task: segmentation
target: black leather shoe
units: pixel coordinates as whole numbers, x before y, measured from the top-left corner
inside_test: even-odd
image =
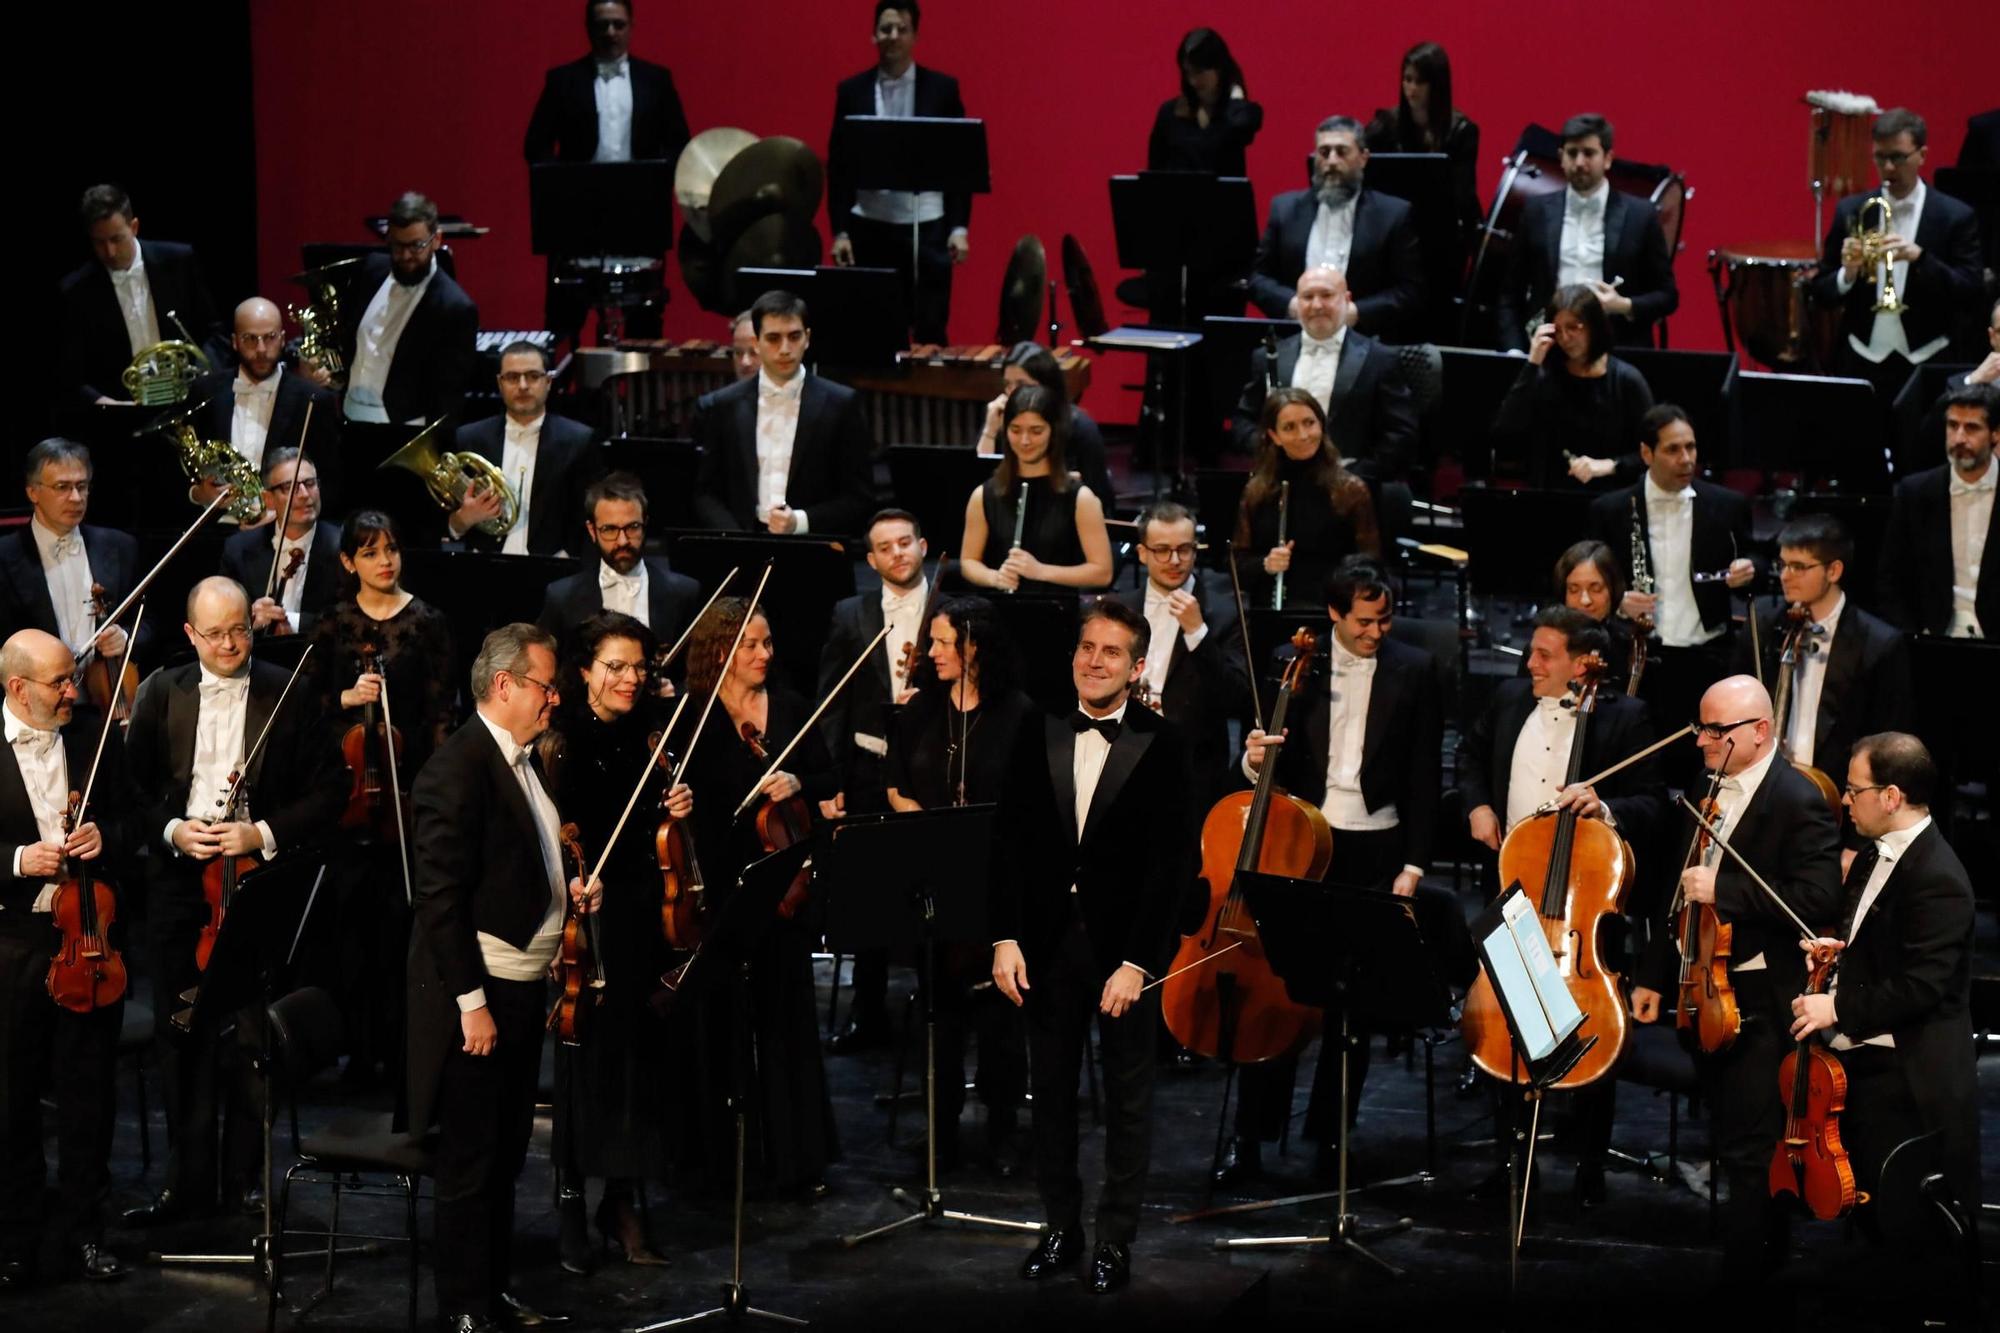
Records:
[[[1020,1277],[1032,1280],[1051,1276],[1057,1272],[1073,1266],[1080,1260],[1085,1242],[1080,1230],[1069,1229],[1059,1230],[1052,1229],[1044,1232],[1040,1243],[1024,1262],[1020,1270]]]
[[[520,1329],[559,1325],[570,1322],[570,1316],[538,1311],[510,1292],[503,1292],[500,1297],[500,1317],[496,1323],[498,1327],[509,1327]]]
[[[1584,1210],[1593,1209],[1604,1204],[1606,1200],[1606,1189],[1604,1168],[1601,1163],[1579,1163],[1573,1183],[1573,1194],[1578,1207]]]
[[[126,1211],[120,1217],[127,1224],[141,1227],[170,1224],[196,1217],[208,1216],[214,1212],[213,1206],[202,1208],[184,1201],[172,1187],[161,1190],[151,1202]]]
[[[837,1055],[847,1055],[889,1046],[893,1038],[891,1026],[886,1018],[851,1021],[845,1030],[831,1039],[827,1045],[830,1052]]]
[[[1219,1186],[1233,1186],[1263,1176],[1260,1143],[1255,1139],[1236,1137],[1230,1140],[1225,1149],[1221,1165],[1214,1172],[1214,1183]]]
[[[263,1189],[255,1184],[234,1192],[230,1196],[243,1214],[250,1215],[261,1215],[264,1209],[265,1197]]]
[[[94,1243],[88,1243],[77,1247],[75,1272],[86,1281],[102,1282],[116,1280],[125,1276],[128,1270],[115,1256]]]
[[[26,1263],[16,1260],[0,1262],[0,1292],[16,1291],[24,1289],[32,1284],[34,1274]]]
[[[1090,1287],[1095,1294],[1102,1295],[1113,1293],[1127,1286],[1130,1280],[1130,1255],[1128,1246],[1101,1241],[1096,1247],[1091,1267]]]

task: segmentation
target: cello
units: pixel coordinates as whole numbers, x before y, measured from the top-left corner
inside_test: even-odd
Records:
[[[585,912],[575,897],[570,896],[555,965],[561,991],[546,1023],[563,1044],[574,1047],[582,1045],[592,1010],[602,1002],[604,985],[595,947],[595,914]],[[572,877],[587,881],[587,870],[576,823],[564,823],[558,836]]]
[[[1852,1167],[1841,1140],[1838,1117],[1846,1102],[1847,1080],[1843,1066],[1833,1052],[1807,1034],[1783,1060],[1777,1082],[1787,1110],[1784,1135],[1775,1146],[1769,1170],[1769,1190],[1773,1199],[1792,1194],[1811,1216],[1821,1220],[1833,1220],[1846,1215],[1870,1196],[1858,1190]],[[1825,991],[1840,945],[1814,942],[1809,952],[1807,995]]]
[[[1499,852],[1499,878],[1502,885],[1521,884],[1535,907],[1564,981],[1598,1039],[1576,1064],[1549,1088],[1569,1091],[1596,1082],[1613,1068],[1625,1044],[1629,1022],[1618,975],[1604,968],[1597,936],[1604,917],[1616,913],[1636,873],[1633,858],[1622,837],[1602,820],[1581,818],[1572,806],[1523,818],[1508,834]],[[1475,1064],[1502,1083],[1525,1081],[1493,983],[1483,968],[1467,995],[1461,1018],[1465,1044]],[[1565,787],[1576,785],[1582,776],[1588,726],[1605,668],[1601,656],[1587,653],[1578,659],[1579,671],[1569,685],[1576,717]]]
[[[1733,948],[1733,925],[1723,922],[1712,903],[1696,903],[1681,897],[1675,933],[1679,942],[1680,966],[1674,1015],[1677,1030],[1690,1036],[1701,1051],[1712,1054],[1728,1049],[1741,1033],[1741,1017],[1734,988],[1727,975]],[[1722,764],[1711,771],[1709,791],[1702,804],[1690,849],[1683,862],[1683,870],[1706,862],[1711,843],[1707,828],[1717,817],[1716,793],[1723,775]]]
[[[1276,752],[1268,752],[1253,791],[1226,795],[1209,810],[1201,830],[1202,874],[1210,895],[1202,928],[1184,937],[1162,984],[1162,1017],[1176,1040],[1191,1051],[1232,1063],[1256,1063],[1280,1058],[1299,1049],[1320,1031],[1322,1010],[1293,1002],[1268,962],[1241,889],[1240,876],[1246,871],[1316,879],[1324,875],[1332,856],[1332,832],[1319,808],[1276,788]],[[1294,654],[1283,675],[1270,718],[1269,733],[1283,736],[1289,700],[1306,678],[1317,645],[1312,633],[1300,628],[1293,637]]]
[[[1840,789],[1830,776],[1818,768],[1794,758],[1790,742],[1791,708],[1802,653],[1820,650],[1820,644],[1807,645],[1807,639],[1825,636],[1824,627],[1814,622],[1810,610],[1802,603],[1790,603],[1783,613],[1785,627],[1781,642],[1777,692],[1773,710],[1774,734],[1778,737],[1781,757],[1810,781],[1830,807],[1838,827],[1846,815]]]

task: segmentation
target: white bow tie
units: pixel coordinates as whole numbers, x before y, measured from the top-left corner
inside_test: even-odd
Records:
[[[633,574],[620,574],[610,565],[601,561],[599,568],[600,577],[599,582],[601,590],[609,590],[619,588],[635,588],[640,579],[637,565]]]
[[[1601,192],[1590,196],[1573,196],[1571,200],[1571,208],[1574,213],[1581,215],[1588,215],[1602,210],[1605,200],[1605,194]]]
[[[52,748],[58,738],[57,732],[25,727],[15,735],[12,742],[16,747],[29,750],[42,755]]]
[[[277,387],[277,378],[275,374],[263,381],[252,381],[239,374],[233,385],[235,396],[240,397],[248,395],[268,396],[274,394]]]
[[[597,64],[597,76],[600,80],[611,81],[627,75],[629,69],[628,58],[621,58],[613,62],[601,62]]]
[[[1337,675],[1372,675],[1377,665],[1377,659],[1335,654],[1335,670]]]
[[[800,383],[795,379],[792,383],[778,387],[760,387],[760,397],[762,401],[774,403],[797,400],[800,394]]]
[[[1969,483],[1962,480],[1955,473],[1949,478],[1948,491],[1951,496],[1967,495],[1994,491],[1996,486],[1996,470],[1990,466],[1979,481]]]
[[[51,545],[52,555],[58,559],[64,559],[79,554],[82,550],[80,539],[72,533],[56,537]]]
[[[249,682],[247,676],[238,676],[202,681],[199,688],[203,698],[247,694]]]

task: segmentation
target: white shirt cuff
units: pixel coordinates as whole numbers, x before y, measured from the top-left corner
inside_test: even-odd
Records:
[[[11,872],[14,878],[22,878],[21,859],[26,847],[17,845],[13,853],[11,868]]]
[[[1844,296],[1852,290],[1858,283],[1858,278],[1850,279],[1843,268],[1836,271],[1836,287],[1839,294]]]
[[[1140,972],[1143,979],[1150,981],[1152,978],[1152,974],[1140,965],[1129,960],[1123,960],[1122,965],[1126,967],[1130,967]]]
[[[480,987],[456,997],[456,1003],[461,1014],[472,1012],[486,1007],[487,1002],[484,990]]]
[[[1003,944],[1015,944],[1018,948],[1018,940],[1012,938],[995,941],[992,946],[996,948]]]
[[[1405,864],[1402,869],[1406,873],[1411,873],[1421,877],[1425,871],[1423,867],[1411,864]]]
[[[260,836],[262,843],[262,854],[266,860],[274,858],[278,850],[275,837],[268,822],[259,820],[254,826]]]
[[[950,238],[968,239],[969,235],[968,229],[964,227],[956,227],[949,234]]]
[[[178,855],[180,850],[174,845],[174,835],[178,828],[186,821],[182,817],[168,820],[163,832],[163,842]]]
[[[809,530],[808,515],[806,509],[795,509],[793,513],[795,524],[793,531],[796,535],[806,534]]]
[[[1207,636],[1209,627],[1205,621],[1201,626],[1192,631],[1183,631],[1182,638],[1187,649],[1191,652],[1197,649]]]

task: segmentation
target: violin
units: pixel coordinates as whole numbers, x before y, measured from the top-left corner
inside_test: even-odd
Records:
[[[108,943],[107,931],[115,919],[116,896],[111,885],[92,876],[89,862],[80,857],[65,857],[63,875],[55,890],[52,906],[53,923],[63,938],[50,963],[45,985],[55,1003],[74,1012],[89,1013],[116,1003],[127,990],[127,970],[120,953]],[[82,825],[82,794],[72,792],[61,824],[66,838]]]
[[[1785,630],[1781,641],[1777,695],[1774,705],[1774,725],[1782,757],[1811,782],[1829,806],[1838,826],[1845,816],[1841,789],[1826,772],[1793,758],[1790,742],[1790,713],[1801,654],[1807,651],[1806,640],[1814,635],[1816,627],[1809,609],[1802,603],[1790,603],[1783,612]]]
[[[1713,904],[1682,900],[1675,928],[1680,948],[1680,968],[1675,1014],[1676,1029],[1691,1036],[1701,1051],[1713,1054],[1729,1048],[1741,1033],[1741,1014],[1728,971],[1733,949],[1733,925],[1722,921]],[[1720,766],[1711,772],[1710,791],[1700,808],[1700,820],[1683,869],[1705,863],[1711,842],[1707,829],[1719,817],[1714,793],[1722,776]]]
[[[1779,1073],[1779,1091],[1787,1106],[1784,1136],[1775,1146],[1769,1170],[1769,1189],[1773,1199],[1793,1194],[1813,1218],[1830,1221],[1846,1215],[1869,1196],[1858,1190],[1849,1158],[1841,1142],[1838,1118],[1845,1105],[1848,1078],[1834,1053],[1808,1035],[1784,1058]],[[1822,993],[1829,979],[1840,945],[1813,944],[1810,955],[1807,994]]]
[[[603,984],[590,937],[589,917],[572,897],[566,914],[556,966],[562,990],[546,1025],[556,1032],[561,1043],[572,1047],[582,1045],[592,1009],[602,1001]],[[560,828],[559,837],[567,864],[574,879],[587,879],[588,873],[576,823],[565,823]]]
[[[1318,880],[1330,864],[1334,844],[1329,824],[1317,806],[1280,790],[1275,784],[1276,754],[1268,751],[1253,792],[1235,792],[1216,802],[1203,821],[1201,836],[1202,875],[1210,896],[1203,927],[1183,939],[1162,985],[1162,1016],[1176,1040],[1187,1049],[1228,1062],[1253,1063],[1276,1059],[1301,1049],[1321,1028],[1322,1010],[1294,1003],[1270,965],[1241,889],[1240,875],[1254,872]],[[1301,628],[1293,636],[1294,655],[1283,676],[1270,719],[1269,734],[1283,735],[1289,700],[1305,680],[1317,647],[1313,634]]]
[[[81,667],[79,687],[83,695],[98,712],[108,714],[113,722],[123,725],[128,722],[140,679],[129,650],[121,656],[114,683],[114,669],[95,648],[94,641],[88,653],[89,660]],[[101,631],[106,622],[108,591],[100,582],[92,582],[90,602],[95,627]]]
[[[1563,979],[1598,1039],[1552,1087],[1563,1091],[1586,1086],[1605,1076],[1617,1062],[1628,1033],[1628,1015],[1618,975],[1605,969],[1598,937],[1604,919],[1617,912],[1635,874],[1635,861],[1621,836],[1601,819],[1579,817],[1573,806],[1523,819],[1509,832],[1499,852],[1499,882],[1504,885],[1519,883],[1534,904]],[[1493,983],[1483,968],[1467,995],[1461,1021],[1467,1050],[1480,1068],[1503,1083],[1525,1081]],[[1576,714],[1565,787],[1581,781],[1589,720],[1595,708],[1605,667],[1602,657],[1589,653],[1578,660],[1582,670],[1570,683],[1568,704]]]
[[[811,810],[802,794],[795,793],[781,800],[764,799],[755,814],[755,829],[764,853],[769,854],[805,841],[812,836]],[[778,914],[785,919],[794,919],[810,900],[811,866],[802,866],[778,905]],[[768,761],[770,757],[764,734],[746,719],[740,726],[740,735],[759,761]]]
[[[344,732],[340,750],[353,778],[348,801],[339,825],[344,830],[369,832],[376,840],[400,844],[400,822],[392,806],[394,782],[384,779],[385,766],[400,768],[404,745],[402,733],[383,717],[378,721],[378,706],[372,701],[363,706],[363,718]],[[361,644],[356,663],[362,673],[372,673],[386,680],[386,666],[377,646],[373,642]]]
[[[226,915],[241,881],[259,869],[260,859],[253,855],[217,854],[203,870],[202,889],[209,916],[201,928],[196,945],[196,962],[198,970],[205,971]],[[217,801],[218,813],[216,822],[229,822],[235,818],[243,797],[241,770],[231,772],[226,794]]]
[[[672,785],[674,766],[660,744],[660,733],[653,733],[648,743],[660,753],[659,765],[669,776],[660,796],[661,816],[655,835],[656,861],[662,875],[661,919],[664,937],[670,948],[681,952],[699,947],[703,936],[705,909],[705,887],[690,824],[667,813],[666,804]]]
[[[1164,701],[1154,693],[1148,681],[1143,676],[1131,686],[1131,694],[1134,701],[1158,714],[1164,714]]]

